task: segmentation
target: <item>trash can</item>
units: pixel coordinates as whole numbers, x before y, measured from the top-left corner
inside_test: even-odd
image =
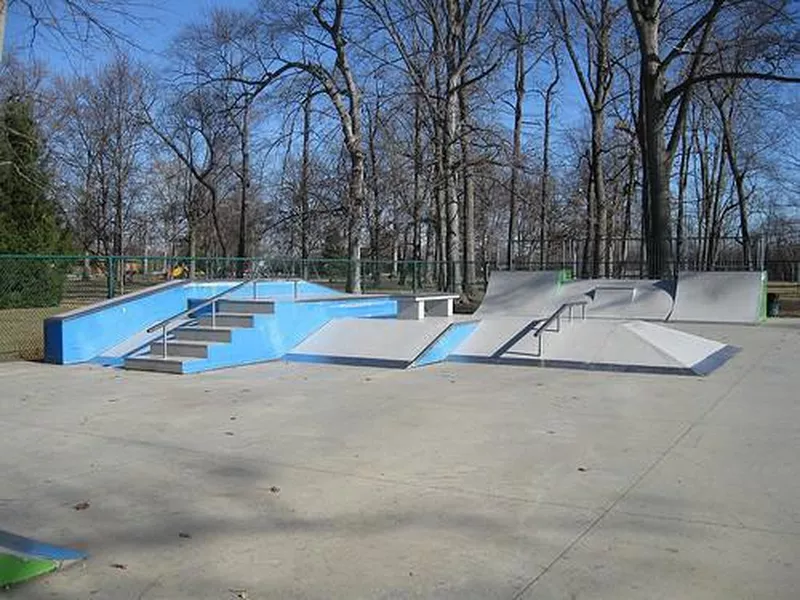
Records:
[[[779,298],[778,294],[774,293],[767,293],[767,317],[778,317],[780,308]]]

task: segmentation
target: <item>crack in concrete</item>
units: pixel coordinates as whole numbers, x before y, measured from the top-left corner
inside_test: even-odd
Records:
[[[576,546],[592,532],[606,517],[613,510],[658,466],[662,463],[675,448],[720,404],[727,399],[736,388],[754,369],[762,364],[765,358],[774,348],[774,346],[766,349],[750,367],[742,372],[718,398],[680,433],[675,439],[643,472],[639,474],[627,488],[555,556],[552,561],[517,592],[512,596],[511,600],[520,600],[560,561]]]

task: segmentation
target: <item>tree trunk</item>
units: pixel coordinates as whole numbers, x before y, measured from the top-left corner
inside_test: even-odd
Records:
[[[303,279],[309,279],[309,267],[308,263],[309,255],[309,194],[310,172],[310,130],[312,94],[308,93],[304,99],[303,104],[302,160],[301,164],[300,197],[300,243],[302,264],[301,269],[301,275]]]
[[[724,211],[721,212],[721,201],[723,189],[725,188],[725,163],[723,154],[724,150],[719,144],[715,150],[713,168],[716,177],[713,183],[712,198],[711,230],[709,237],[709,245],[707,261],[707,270],[713,270],[716,268],[719,243],[722,229],[722,222]]]
[[[422,198],[422,182],[423,156],[421,139],[422,129],[422,122],[419,92],[414,94],[414,111],[413,160],[414,164],[413,185],[413,212],[412,216],[413,224],[413,239],[412,260],[414,261],[412,273],[412,288],[417,289],[421,284],[421,275],[419,262],[421,258],[421,220]]]
[[[513,242],[516,235],[517,227],[516,223],[517,209],[518,180],[522,162],[521,141],[521,136],[523,120],[523,107],[526,89],[525,82],[525,65],[524,46],[521,41],[517,40],[515,52],[515,100],[511,178],[510,183],[509,214],[507,251],[506,256],[508,270],[514,270]],[[545,136],[548,135],[549,122],[545,124],[546,130]]]
[[[722,118],[724,148],[736,191],[740,230],[742,241],[742,256],[744,268],[748,270],[752,270],[752,248],[747,215],[747,195],[744,184],[745,176],[738,163],[734,146],[730,114],[725,114],[721,106],[719,111]]]
[[[237,261],[236,273],[239,278],[243,277],[245,268],[245,259],[247,255],[247,206],[250,189],[250,177],[249,173],[250,153],[249,124],[250,98],[245,98],[242,114],[241,137],[240,142],[242,163],[240,177],[240,201],[238,230]]]
[[[682,139],[682,149],[680,163],[678,187],[678,206],[676,232],[674,277],[677,278],[683,264],[684,213],[685,191],[687,186],[688,178],[689,156],[689,150],[685,134]]]
[[[606,232],[607,210],[605,198],[605,182],[602,161],[604,117],[602,108],[598,110],[593,110],[592,119],[592,132],[590,165],[593,192],[589,201],[592,205],[589,212],[592,230],[591,277],[600,277],[600,266],[603,255],[602,250]]]
[[[447,196],[446,192],[447,178],[445,163],[445,141],[444,127],[438,119],[438,114],[434,126],[434,151],[435,155],[434,168],[434,183],[433,188],[435,204],[436,223],[435,250],[435,267],[437,285],[440,290],[447,290],[447,237],[448,233],[447,214]]]
[[[585,238],[584,242],[581,269],[581,278],[588,278],[592,276],[590,272],[590,262],[592,261],[591,252],[593,244],[592,241],[593,229],[592,225],[594,216],[593,213],[593,186],[591,169],[587,181],[587,188],[585,192],[586,211]]]
[[[671,257],[670,232],[670,198],[669,189],[670,161],[667,155],[665,136],[666,114],[665,87],[666,83],[659,56],[659,38],[660,4],[655,2],[644,2],[640,0],[628,0],[628,6],[634,21],[639,41],[640,59],[640,83],[639,136],[642,151],[643,179],[646,183],[643,187],[643,207],[645,216],[645,240],[647,256],[647,271],[650,278],[666,278],[670,277]]]
[[[463,246],[464,254],[463,277],[463,285],[462,292],[468,298],[472,298],[474,294],[474,286],[476,281],[475,258],[475,188],[472,173],[472,165],[470,152],[471,146],[469,102],[466,90],[462,87],[459,91],[459,103],[461,127],[460,143],[461,147],[461,171],[463,183],[463,205],[464,237]]]
[[[547,266],[548,260],[547,248],[548,244],[548,215],[550,203],[549,196],[549,188],[550,170],[549,166],[551,114],[552,98],[560,77],[557,55],[553,49],[553,63],[555,71],[555,75],[545,92],[544,111],[543,156],[542,176],[540,186],[539,229],[539,267],[544,270]]]
[[[364,197],[364,155],[359,143],[358,147],[353,149],[350,156],[351,162],[349,189],[348,226],[348,268],[346,290],[351,293],[361,293],[362,289],[360,262],[360,234]]]
[[[636,157],[633,149],[629,147],[627,158],[627,179],[623,191],[625,206],[624,210],[622,238],[620,252],[620,259],[617,268],[617,276],[621,277],[625,276],[627,270],[628,250],[628,238],[630,234],[631,226],[631,218],[635,184],[636,178],[635,167]]]
[[[375,140],[376,139],[379,114],[380,98],[376,98],[375,113],[369,125],[368,140],[368,149],[370,161],[370,186],[372,190],[373,203],[371,225],[371,248],[372,270],[372,285],[377,288],[380,284],[381,272],[379,263],[380,257],[380,225],[381,205],[376,145]]]
[[[448,83],[448,93],[446,101],[446,125],[443,152],[444,156],[445,178],[446,240],[446,254],[447,268],[446,289],[452,293],[460,292],[461,284],[461,269],[460,210],[457,190],[458,184],[457,164],[455,154],[456,143],[459,135],[459,111],[457,89],[459,81],[450,79]]]

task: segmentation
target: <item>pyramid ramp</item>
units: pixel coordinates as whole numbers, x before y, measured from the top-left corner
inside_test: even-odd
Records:
[[[508,348],[508,342],[530,322],[516,317],[483,320],[477,331],[450,357],[452,361],[613,371],[684,375],[705,375],[723,364],[735,353],[736,349],[717,342],[648,322],[598,319],[563,323],[560,332],[544,332],[540,354],[539,342],[533,333],[526,335]],[[504,353],[498,355],[498,349],[504,349]]]

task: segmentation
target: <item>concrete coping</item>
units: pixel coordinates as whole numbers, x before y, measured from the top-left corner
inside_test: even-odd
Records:
[[[51,316],[46,318],[45,321],[63,321],[83,316],[121,304],[127,303],[131,301],[175,287],[183,286],[192,282],[189,280],[175,280],[151,286],[135,292],[119,296],[84,307],[80,307],[66,312]]]
[[[342,301],[355,301],[362,300],[385,299],[396,299],[392,296],[387,294],[367,294],[353,295],[343,294],[341,295],[320,296],[301,298],[301,297],[291,300],[296,303],[312,303],[319,302]],[[274,302],[288,301],[289,300],[275,299]]]
[[[397,300],[420,302],[430,301],[453,300],[460,298],[459,294],[429,294],[427,295],[398,295],[394,297]]]

